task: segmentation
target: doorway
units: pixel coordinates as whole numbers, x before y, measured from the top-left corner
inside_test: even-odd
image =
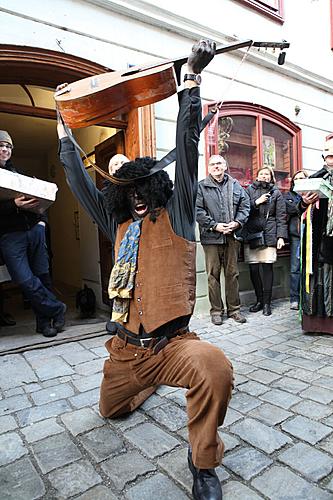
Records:
[[[57,202],[48,210],[51,230],[52,266],[54,279],[59,289],[67,287],[74,298],[75,291],[85,283],[93,285],[99,305],[102,306],[107,301],[105,284],[107,280],[110,267],[110,245],[97,230],[96,226],[82,210],[69,190],[57,156],[56,117],[53,95],[56,85],[61,82],[70,82],[110,70],[103,66],[72,55],[38,48],[10,45],[0,45],[0,59],[3,69],[0,76],[0,110],[1,128],[10,132],[15,142],[15,163],[24,173],[57,183],[59,188]],[[78,141],[88,154],[95,154],[103,168],[108,157],[117,152],[122,152],[131,158],[155,154],[155,139],[153,106],[131,111],[127,116],[114,117],[101,125],[75,131]],[[97,185],[100,186],[100,180],[95,178],[95,173],[89,171]]]

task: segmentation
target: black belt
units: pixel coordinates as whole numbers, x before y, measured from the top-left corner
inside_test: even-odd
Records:
[[[121,339],[132,345],[144,348],[152,348],[155,355],[156,354],[167,345],[170,339],[177,336],[188,332],[190,330],[186,327],[167,334],[163,336],[155,337],[147,337],[143,338],[136,335],[131,332],[124,332],[118,328],[117,336]]]

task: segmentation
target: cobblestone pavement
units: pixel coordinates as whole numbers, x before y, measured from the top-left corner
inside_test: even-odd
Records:
[[[107,337],[103,336],[87,340],[0,357],[0,500],[62,499],[99,500],[127,499],[132,500],[182,500],[191,497],[191,477],[186,464],[187,444],[185,390],[161,386],[140,409],[127,418],[112,420],[101,419],[97,406],[103,359],[106,353],[103,345]],[[287,302],[276,302],[272,317],[266,318],[260,313],[249,315],[247,324],[239,325],[229,319],[220,327],[213,326],[207,317],[193,319],[192,326],[202,338],[222,348],[233,362],[236,375],[236,386],[224,426],[220,430],[226,446],[225,463],[218,469],[225,500],[288,499],[333,499],[333,336],[302,334],[295,312],[290,311]]]

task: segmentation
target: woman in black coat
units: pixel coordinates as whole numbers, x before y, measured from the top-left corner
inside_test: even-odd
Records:
[[[256,303],[250,307],[249,312],[257,312],[263,309],[263,314],[267,316],[271,315],[271,302],[273,282],[273,264],[276,260],[277,256],[277,249],[281,249],[285,244],[288,235],[287,230],[287,226],[286,205],[282,194],[275,185],[275,178],[273,170],[269,167],[263,167],[258,171],[257,178],[248,188],[247,191],[250,197],[251,207],[250,215],[244,229],[245,251],[245,261],[249,263],[250,273],[251,280],[256,294]],[[262,267],[262,278],[260,272],[260,264]]]
[[[295,180],[307,178],[308,174],[302,170],[298,170],[292,175],[290,186],[290,191],[284,194],[286,205],[288,221],[288,231],[290,250],[290,309],[298,310],[299,306],[300,284],[300,219],[302,211],[300,202],[302,198],[299,194],[294,191],[294,182]]]

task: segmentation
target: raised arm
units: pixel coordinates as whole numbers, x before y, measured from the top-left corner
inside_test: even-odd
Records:
[[[184,82],[184,90],[178,94],[180,108],[178,113],[176,139],[176,160],[175,183],[174,195],[172,199],[173,209],[171,215],[173,226],[176,233],[190,240],[194,240],[195,207],[197,191],[198,165],[198,146],[200,134],[200,126],[202,118],[200,91],[195,76],[186,76],[193,79],[189,79]],[[215,43],[208,40],[202,40],[193,47],[187,63],[186,75],[198,75],[204,69],[214,56],[215,50]]]
[[[114,242],[114,227],[111,216],[107,211],[103,193],[97,189],[94,183],[85,168],[80,157],[79,153],[74,146],[67,134],[61,122],[59,120],[57,128],[59,140],[59,154],[61,162],[64,168],[67,182],[72,192],[82,206],[91,217],[110,240]]]

